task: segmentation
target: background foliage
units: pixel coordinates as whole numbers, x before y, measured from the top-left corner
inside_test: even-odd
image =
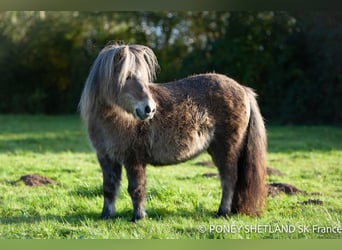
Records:
[[[70,12],[0,12],[0,113],[43,113],[50,114],[75,113],[83,85],[91,64],[100,49],[110,41],[145,44],[154,50],[161,66],[157,82],[170,81],[196,73],[210,72],[214,71],[228,75],[242,83],[256,89],[263,114],[268,121],[287,123],[342,123],[342,89],[341,44],[342,36],[342,13],[312,12]]]

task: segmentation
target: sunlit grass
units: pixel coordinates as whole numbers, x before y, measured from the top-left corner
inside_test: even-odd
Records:
[[[117,216],[114,220],[104,221],[99,219],[102,206],[102,176],[94,153],[88,143],[82,124],[77,116],[50,117],[46,116],[0,116],[0,238],[187,238],[341,238],[341,234],[313,232],[312,228],[315,224],[324,227],[342,227],[342,129],[338,127],[268,127],[269,146],[268,165],[283,172],[285,176],[268,176],[268,182],[282,182],[291,184],[309,193],[318,192],[322,195],[281,195],[267,200],[267,209],[261,217],[253,218],[241,214],[224,219],[214,217],[220,201],[220,184],[218,179],[203,177],[203,173],[217,173],[216,169],[198,165],[199,162],[209,161],[210,157],[206,154],[180,165],[157,168],[147,167],[147,190],[146,205],[148,217],[136,224],[129,222],[133,208],[127,190],[127,181],[124,173],[119,197],[117,201]],[[21,176],[35,173],[58,181],[58,185],[28,187],[18,180]],[[324,205],[302,205],[309,199],[320,199]],[[290,226],[295,228],[295,232],[276,231],[277,226]],[[300,230],[305,225],[310,229],[307,233]],[[235,227],[241,230],[226,231]]]

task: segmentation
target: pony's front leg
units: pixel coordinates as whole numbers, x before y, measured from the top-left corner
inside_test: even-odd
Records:
[[[113,218],[115,214],[115,200],[117,195],[119,191],[121,178],[122,166],[118,163],[112,160],[107,156],[98,156],[98,160],[100,164],[102,170],[103,176],[103,188],[104,202],[101,217],[103,219]]]
[[[134,208],[133,214],[132,221],[135,222],[140,219],[144,218],[146,215],[144,203],[145,201],[145,194],[146,182],[145,169],[146,165],[144,164],[140,164],[131,162],[127,162],[125,165],[127,174],[128,182],[128,191],[131,197],[133,205],[133,210]]]

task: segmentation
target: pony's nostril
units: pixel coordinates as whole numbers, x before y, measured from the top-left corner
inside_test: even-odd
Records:
[[[148,106],[146,106],[145,109],[145,113],[147,114],[151,113],[151,108]]]
[[[153,108],[152,113],[155,113],[156,109],[154,109]]]

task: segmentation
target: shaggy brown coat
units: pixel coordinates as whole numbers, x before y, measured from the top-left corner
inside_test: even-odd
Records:
[[[87,127],[90,140],[96,151],[103,173],[104,204],[102,214],[103,219],[113,217],[115,213],[115,199],[119,189],[122,165],[125,166],[129,183],[128,190],[132,198],[134,210],[132,221],[142,218],[146,215],[144,205],[146,181],[145,174],[146,164],[159,165],[175,164],[191,159],[207,149],[220,173],[222,192],[222,199],[217,214],[223,216],[239,212],[257,216],[263,210],[266,194],[265,178],[266,174],[266,136],[264,124],[252,90],[223,75],[217,74],[204,74],[191,76],[174,82],[159,84],[150,83],[151,77],[139,77],[134,78],[136,71],[146,60],[151,73],[153,64],[156,60],[150,50],[146,47],[120,45],[111,47],[116,52],[110,55],[105,54],[106,58],[111,58],[111,63],[97,59],[88,78],[80,103],[81,113]],[[134,59],[137,65],[127,74],[135,79],[125,91],[125,82],[118,88],[109,100],[102,88],[109,88],[100,77],[104,67],[114,67],[113,72],[108,74],[112,80],[108,79],[106,84],[117,85],[119,80],[115,77],[128,59],[128,54],[138,55],[138,53],[145,53],[143,57]],[[150,106],[154,107],[152,115],[142,120],[139,112],[129,106],[131,101],[134,105],[146,99],[145,110],[151,111]],[[130,98],[124,101],[119,98],[127,91]],[[107,51],[114,52],[106,47],[101,56]],[[125,80],[128,86],[130,80]]]

